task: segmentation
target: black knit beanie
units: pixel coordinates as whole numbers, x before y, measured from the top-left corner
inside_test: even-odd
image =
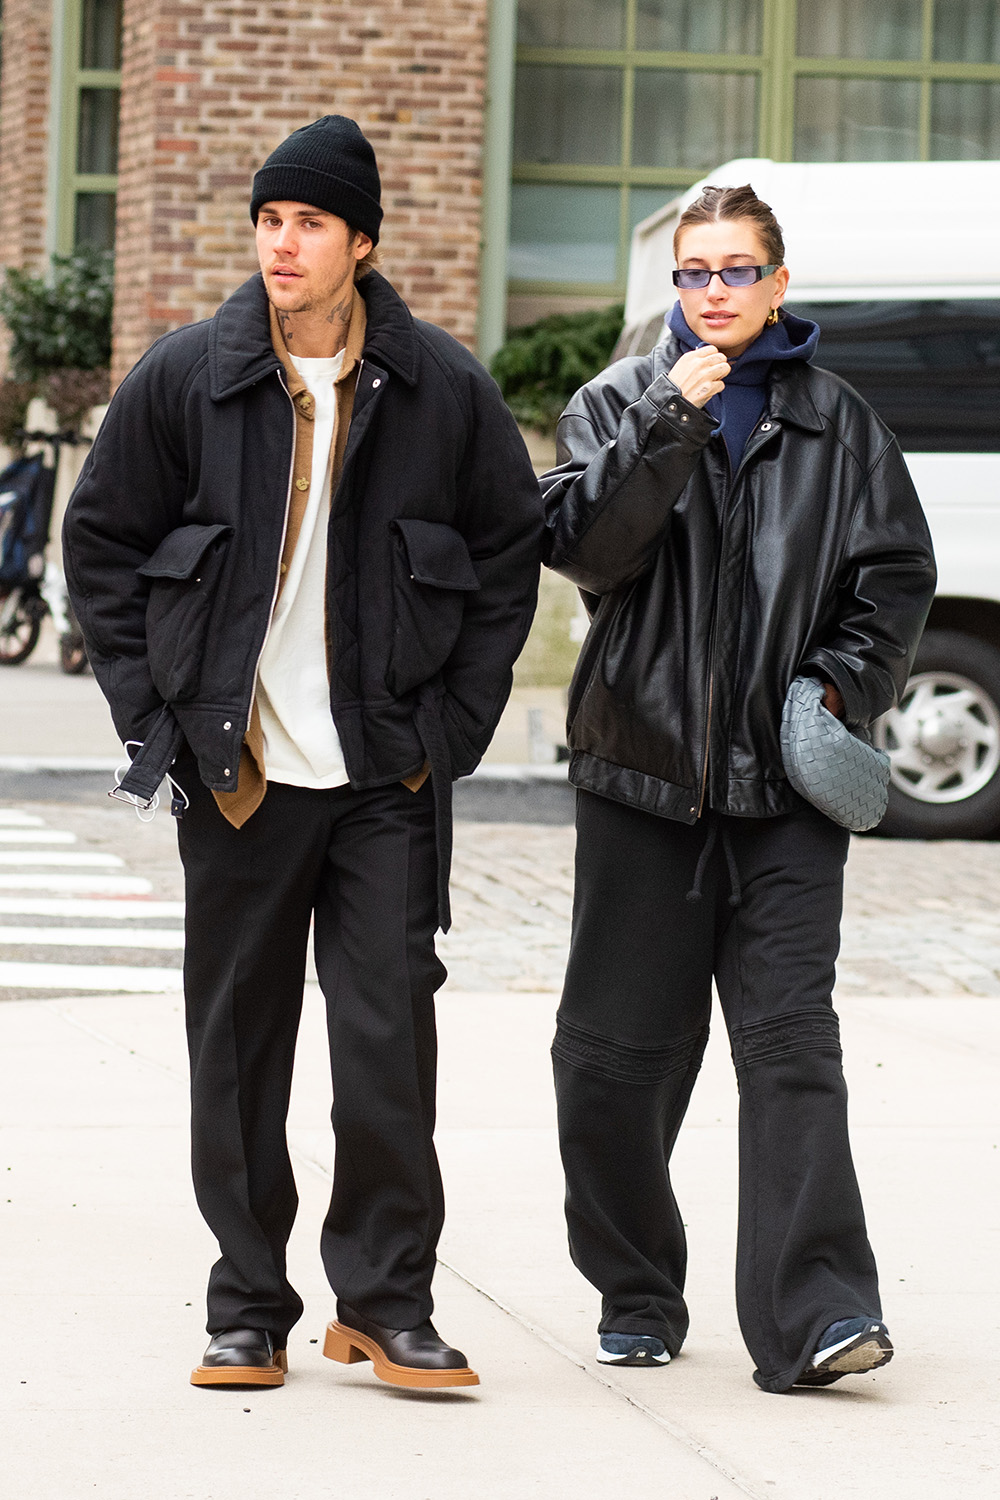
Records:
[[[342,115],[328,115],[295,131],[274,150],[254,177],[250,211],[255,226],[261,208],[268,202],[290,201],[301,202],[343,218],[351,228],[364,232],[377,244],[382,217],[380,180],[374,150],[354,120]]]

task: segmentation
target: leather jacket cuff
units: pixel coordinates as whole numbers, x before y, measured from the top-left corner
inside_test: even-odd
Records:
[[[644,392],[644,398],[657,408],[661,416],[673,421],[685,429],[685,436],[689,436],[696,441],[705,441],[719,424],[704,409],[695,406],[684,398],[679,389],[665,373],[658,376]]]

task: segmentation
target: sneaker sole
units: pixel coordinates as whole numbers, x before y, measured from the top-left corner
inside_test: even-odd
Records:
[[[802,1372],[795,1384],[806,1385],[827,1385],[847,1374],[866,1373],[885,1365],[893,1358],[894,1350],[887,1334],[867,1332],[856,1336],[832,1352],[818,1364]]]
[[[637,1367],[666,1366],[670,1361],[670,1355],[666,1353],[661,1356],[655,1356],[644,1350],[637,1350],[625,1355],[615,1355],[607,1353],[599,1345],[596,1357],[598,1363],[609,1366]]]

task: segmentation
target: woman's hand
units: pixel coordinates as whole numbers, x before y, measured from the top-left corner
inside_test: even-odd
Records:
[[[699,408],[703,408],[710,399],[723,391],[725,378],[730,372],[730,366],[723,354],[712,345],[705,345],[697,349],[683,354],[670,371],[668,378],[677,386],[685,400]]]
[[[844,701],[840,692],[832,683],[823,683],[824,691],[821,701],[822,706],[836,718],[843,720],[845,711]]]

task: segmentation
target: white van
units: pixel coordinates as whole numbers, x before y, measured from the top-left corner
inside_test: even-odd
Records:
[[[679,215],[706,184],[750,184],[772,208],[783,229],[792,279],[787,299],[790,310],[815,320],[822,328],[817,363],[841,375],[865,397],[899,439],[931,527],[939,569],[938,591],[901,706],[880,720],[875,732],[892,759],[892,791],[882,832],[909,837],[966,837],[993,833],[1000,825],[1000,162],[794,164],[745,158],[727,163],[637,226],[632,237],[625,323],[614,357],[647,353],[662,335],[664,315],[674,303],[672,237]]]

